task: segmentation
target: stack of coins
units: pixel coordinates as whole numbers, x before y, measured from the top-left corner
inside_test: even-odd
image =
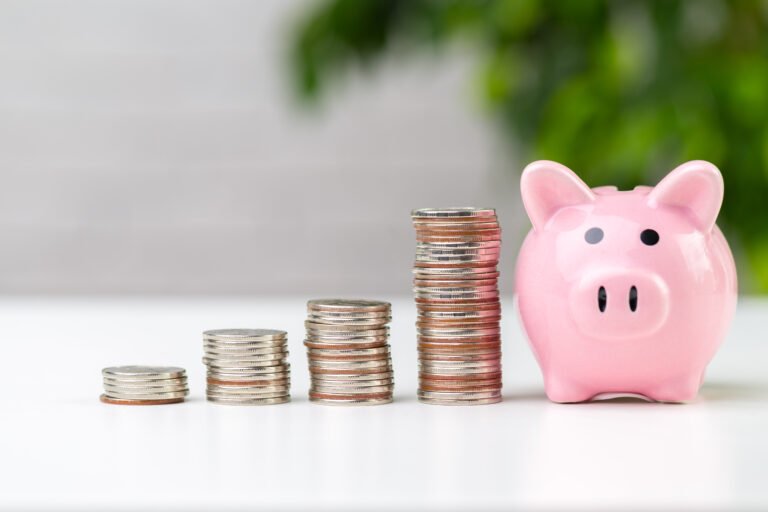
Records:
[[[307,305],[306,337],[305,344],[307,348],[311,381],[310,400],[319,403],[342,405],[371,405],[391,403],[394,385],[390,353],[388,324],[391,319],[391,307],[388,302],[360,300],[323,299],[309,301]]]
[[[497,283],[499,274],[497,270],[501,240],[501,232],[494,209],[478,208],[457,208],[431,209],[412,210],[412,220],[417,234],[417,246],[414,270],[414,290],[418,313],[417,325],[419,358],[419,400],[426,403],[449,405],[467,405],[495,403],[501,401],[501,345],[499,324],[501,312]]]
[[[189,394],[186,372],[183,368],[175,367],[141,366],[122,366],[120,367],[109,367],[102,370],[104,393],[99,399],[105,403],[123,405],[157,405],[183,402],[185,397]]]
[[[266,329],[220,329],[203,332],[204,356],[203,361],[207,368],[207,399],[212,402],[236,405],[263,405],[284,403],[290,401],[290,366],[288,362],[287,335],[286,331]]]

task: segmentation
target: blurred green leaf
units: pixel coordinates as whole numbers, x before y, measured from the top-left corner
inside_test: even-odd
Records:
[[[710,160],[723,170],[727,194],[719,220],[736,250],[745,290],[768,292],[768,142],[768,0],[619,0],[324,0],[302,20],[293,36],[291,61],[296,87],[304,99],[318,100],[347,69],[373,67],[386,52],[441,46],[455,40],[469,41],[478,57],[477,84],[490,113],[506,136],[525,150],[524,159],[547,158],[561,161],[575,170],[591,185],[614,184],[623,189],[654,182],[682,161],[698,158]]]

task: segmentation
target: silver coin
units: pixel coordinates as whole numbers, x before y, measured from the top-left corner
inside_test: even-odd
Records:
[[[437,241],[456,241],[452,238],[463,237],[471,237],[478,238],[483,241],[483,235],[487,235],[498,236],[501,232],[501,228],[497,221],[490,220],[487,222],[469,222],[463,221],[459,223],[445,222],[414,222],[413,224],[417,237],[417,242],[427,243],[431,242],[433,238],[437,238]],[[441,240],[446,237],[450,240]]]
[[[429,399],[461,399],[465,400],[482,399],[489,399],[496,398],[501,396],[501,390],[487,391],[465,392],[459,392],[439,391],[441,392],[418,390],[418,396]]]
[[[459,266],[470,263],[480,263],[497,264],[499,260],[498,255],[475,255],[437,256],[421,254],[415,254],[415,261],[418,263],[433,263]]]
[[[153,378],[145,379],[138,379],[134,378],[124,379],[116,377],[104,375],[103,378],[103,382],[115,385],[138,386],[169,385],[187,384],[187,377],[185,376],[178,378],[163,378],[157,379]]]
[[[365,318],[360,318],[356,317],[352,318],[337,318],[331,319],[323,317],[309,316],[307,320],[314,324],[329,325],[348,326],[359,327],[357,326],[372,327],[384,327],[387,323],[391,321],[391,317]]]
[[[281,404],[290,402],[290,396],[286,396],[277,398],[241,398],[225,397],[207,396],[207,400],[214,403],[228,405],[270,405]]]
[[[277,364],[282,364],[288,362],[288,354],[263,354],[258,356],[242,357],[212,357],[209,355],[203,356],[203,363],[221,366],[233,365],[240,366],[273,366]]]
[[[225,341],[220,340],[204,339],[203,342],[203,346],[216,350],[255,350],[259,349],[263,350],[283,347],[287,345],[287,340],[285,339],[255,341],[251,340]]]
[[[333,381],[333,380],[346,382],[359,381],[372,381],[393,379],[393,372],[389,371],[366,374],[345,374],[341,375],[337,374],[326,374],[328,373],[319,374],[315,373],[311,374],[311,378],[326,381]]]
[[[486,399],[431,399],[423,397],[418,397],[419,401],[426,404],[458,406],[477,405],[485,405],[498,403],[502,401],[502,396]]]
[[[426,319],[449,319],[466,320],[487,318],[501,316],[501,309],[479,310],[461,310],[461,309],[445,311],[420,311],[418,316]]]
[[[216,329],[214,330],[207,330],[203,332],[203,338],[228,340],[231,339],[243,339],[245,338],[257,340],[263,340],[282,339],[287,338],[287,331],[268,329]]]
[[[227,367],[209,366],[209,371],[213,371],[228,374],[262,374],[283,373],[287,372],[290,367],[290,363],[285,363],[285,364],[273,366],[255,366],[233,367]]]
[[[329,321],[357,319],[367,319],[371,320],[376,319],[391,319],[391,311],[387,310],[382,311],[309,311],[307,316],[311,319],[316,318]]]
[[[105,390],[105,396],[116,399],[147,400],[161,400],[183,398],[189,394],[188,390],[181,391],[167,392],[143,393],[131,393],[108,391]]]
[[[363,361],[337,361],[315,360],[310,360],[310,367],[321,369],[338,370],[342,369],[346,370],[365,369],[371,368],[386,367],[391,365],[391,358],[386,359]]]
[[[205,365],[216,368],[229,368],[233,367],[237,368],[270,367],[288,364],[288,359],[284,357],[277,359],[237,358],[239,359],[214,359],[203,356],[202,360]]]
[[[485,378],[484,375],[499,375],[502,373],[501,366],[496,368],[492,367],[481,368],[455,369],[435,367],[429,368],[423,366],[419,368],[419,377],[429,377],[433,379],[444,377],[448,378],[465,377]]]
[[[500,255],[500,248],[476,249],[461,249],[425,248],[416,249],[415,255],[427,258],[436,258],[447,257],[451,258],[472,257],[478,257],[482,256],[487,257],[482,260],[491,259],[498,259]]]
[[[240,397],[249,396],[252,398],[274,398],[290,394],[290,386],[278,385],[267,387],[266,386],[258,387],[232,386],[223,387],[218,385],[209,385],[205,388],[207,396],[227,397]]]
[[[268,352],[254,351],[247,351],[242,352],[230,351],[225,352],[219,351],[204,350],[204,357],[215,359],[228,360],[245,359],[266,360],[282,358],[288,357],[291,353],[285,348],[281,350]]]
[[[220,352],[262,352],[266,353],[272,351],[285,350],[288,346],[287,340],[270,340],[262,342],[225,342],[204,340],[203,345],[204,349]]]
[[[476,361],[487,361],[489,360],[500,361],[501,357],[500,351],[496,351],[487,353],[475,354],[463,354],[449,355],[442,353],[431,353],[424,351],[419,351],[419,359],[423,361],[444,361],[448,362],[459,361],[469,362]]]
[[[420,335],[430,337],[451,337],[464,338],[481,337],[494,336],[500,334],[500,328],[419,328],[416,332]]]
[[[249,388],[248,389],[231,387],[225,388],[209,385],[206,392],[207,396],[220,397],[238,397],[261,398],[275,398],[285,396],[290,393],[290,386],[274,386],[269,389]]]
[[[184,391],[189,389],[186,383],[168,386],[126,386],[118,384],[112,384],[105,382],[103,387],[107,391],[113,391],[117,393],[134,393],[138,394],[145,393],[156,393],[171,392]]]
[[[475,266],[465,267],[456,266],[444,267],[416,267],[412,270],[414,274],[423,274],[429,276],[437,275],[454,276],[475,276],[496,275],[498,271],[495,265],[489,264],[491,265],[473,267]],[[487,277],[475,277],[478,278],[489,278]]]
[[[154,366],[130,365],[129,366],[107,367],[102,370],[102,375],[128,380],[131,379],[146,379],[151,378],[155,379],[162,378],[178,378],[186,375],[186,370],[180,367],[168,366]]]
[[[486,294],[489,292],[496,292],[498,295],[498,285],[488,285],[484,286],[449,287],[448,286],[442,287],[430,286],[432,287],[416,286],[412,289],[416,294],[425,296],[456,295],[470,294],[475,295]]]
[[[495,209],[491,208],[463,207],[450,207],[448,208],[424,208],[412,210],[411,214],[412,218],[419,218],[466,217],[496,217]]]
[[[308,348],[307,350],[309,356],[316,357],[322,356],[333,357],[337,357],[372,356],[386,354],[390,353],[390,346],[384,346],[382,347],[359,349],[340,349],[336,350],[330,349],[318,349]]]
[[[344,386],[338,387],[324,386],[317,383],[312,383],[310,391],[314,393],[327,394],[338,394],[344,396],[355,395],[359,394],[363,395],[377,393],[391,393],[393,390],[393,386],[378,386],[358,387]]]
[[[486,360],[464,361],[431,360],[427,359],[420,359],[420,367],[433,371],[441,370],[442,369],[453,370],[493,368],[500,368],[501,366],[500,360],[497,357],[496,359]]]
[[[315,299],[307,302],[307,310],[310,311],[388,311],[392,308],[389,302],[361,299]]]
[[[237,383],[239,384],[249,382],[255,384],[259,384],[266,385],[267,383],[286,384],[290,382],[291,378],[289,374],[262,374],[258,375],[230,374],[220,374],[207,372],[206,378],[206,382],[219,383]]]
[[[333,345],[336,344],[341,345],[364,344],[374,344],[379,343],[384,344],[388,342],[389,338],[389,334],[378,336],[341,336],[337,335],[331,336],[326,335],[318,336],[308,333],[304,341],[305,343],[309,343]]]
[[[380,405],[392,403],[393,399],[391,398],[363,399],[334,399],[316,398],[310,397],[310,402],[326,405],[343,406],[357,406]]]
[[[255,355],[253,356],[286,353],[289,349],[288,344],[280,345],[261,347],[217,347],[209,345],[203,345],[203,351],[214,355],[229,356],[233,356],[244,355],[248,356]]]
[[[394,378],[370,380],[352,380],[336,378],[338,379],[326,379],[316,375],[311,377],[311,384],[328,387],[354,387],[377,386],[394,386]]]
[[[437,301],[477,300],[498,300],[500,296],[498,290],[492,290],[494,291],[480,292],[445,293],[432,293],[417,291],[414,295],[417,299],[421,299]]]
[[[474,249],[480,249],[501,248],[501,241],[484,241],[482,242],[432,242],[428,243],[422,242],[417,242],[416,246],[417,250],[422,249],[431,249],[448,250],[457,249],[461,250]]]
[[[372,328],[367,325],[362,325],[350,323],[319,323],[308,320],[304,322],[307,330],[323,332],[328,331],[332,332],[351,333],[355,333],[373,331],[378,331],[371,335],[383,334],[388,331],[389,327],[385,325],[377,328]]]

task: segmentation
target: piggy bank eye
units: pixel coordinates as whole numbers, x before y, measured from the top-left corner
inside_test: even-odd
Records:
[[[587,243],[592,244],[596,244],[600,242],[603,238],[604,235],[603,230],[597,227],[593,227],[586,231],[584,237]]]
[[[659,234],[655,230],[651,229],[646,229],[641,232],[640,237],[641,240],[645,245],[652,246],[659,242]]]

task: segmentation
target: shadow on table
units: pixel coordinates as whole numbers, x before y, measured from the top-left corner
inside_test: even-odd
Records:
[[[768,400],[768,385],[760,383],[744,382],[715,381],[705,383],[700,390],[699,395],[696,401],[709,402],[741,402],[745,401],[758,402]],[[543,390],[523,390],[518,392],[504,392],[504,400],[527,402],[549,401]],[[584,404],[658,404],[658,402],[653,402],[639,396],[622,396],[610,398],[603,398],[581,403]],[[677,404],[664,404],[668,406]]]

